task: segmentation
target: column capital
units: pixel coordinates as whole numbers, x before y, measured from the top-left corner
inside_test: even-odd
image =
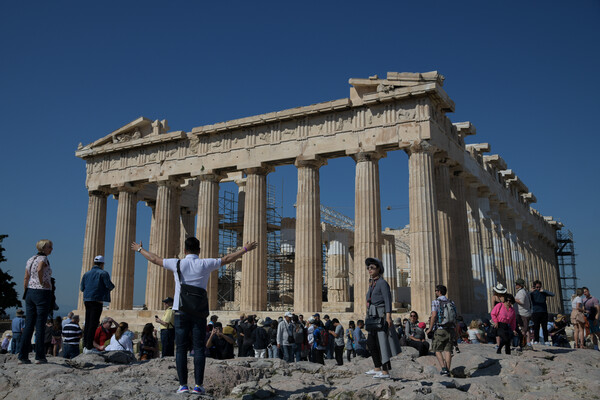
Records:
[[[370,151],[366,151],[362,149],[358,149],[352,152],[345,152],[353,158],[356,163],[370,161],[377,161],[382,158],[386,157],[386,152],[378,150]]]
[[[322,166],[327,164],[327,159],[319,156],[311,156],[307,157],[301,156],[295,159],[294,165],[298,168],[303,167],[315,168],[317,169]]]
[[[142,189],[145,184],[144,183],[140,183],[120,182],[122,183],[117,183],[111,184],[111,189],[115,189],[119,192],[125,192],[136,193]]]
[[[425,140],[421,140],[417,141],[411,141],[409,146],[405,150],[409,155],[413,153],[423,153],[425,152],[430,153],[434,153],[438,151],[439,151],[439,149],[432,145],[429,141]]]
[[[98,188],[97,189],[91,190],[88,191],[88,196],[106,197],[110,194],[108,192]]]

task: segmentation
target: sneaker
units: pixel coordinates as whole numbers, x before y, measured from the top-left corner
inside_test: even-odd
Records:
[[[184,393],[188,393],[189,391],[189,390],[188,386],[184,385],[183,385],[179,387],[179,389],[175,392],[178,394]]]
[[[378,374],[373,375],[373,379],[389,379],[391,378],[389,374],[385,374],[381,372],[377,373]]]
[[[206,393],[205,389],[201,386],[195,385],[195,387],[189,392],[196,394],[203,395],[207,394]]]
[[[18,362],[19,365],[30,364],[31,364],[31,361],[28,359],[19,359]]]
[[[41,360],[37,360],[36,359],[35,364],[46,364],[48,363],[47,359],[39,359]]]
[[[450,374],[448,369],[446,368],[442,368],[441,372],[440,370],[440,375],[445,376],[449,376]]]
[[[460,352],[460,350],[458,346],[457,347],[456,345],[455,350],[458,355]]]
[[[376,375],[382,372],[378,371],[376,371],[372,369],[364,373],[367,375]]]

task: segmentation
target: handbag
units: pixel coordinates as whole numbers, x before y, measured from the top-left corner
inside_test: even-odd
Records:
[[[207,291],[204,289],[199,287],[186,284],[183,283],[182,276],[180,270],[180,259],[177,262],[177,269],[180,285],[179,310],[187,314],[200,318],[206,318],[209,314],[209,309]]]
[[[377,331],[381,331],[385,330],[386,326],[386,322],[384,318],[385,317],[371,316],[367,316],[365,320],[365,329],[369,332]]]

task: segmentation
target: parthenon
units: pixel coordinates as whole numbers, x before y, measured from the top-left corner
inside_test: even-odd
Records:
[[[267,311],[267,175],[280,165],[295,165],[298,176],[295,222],[291,231],[295,240],[291,264],[293,308],[297,313],[323,311],[323,241],[327,242],[329,278],[329,302],[348,303],[350,312],[364,314],[368,275],[363,263],[366,257],[378,257],[394,271],[394,238],[382,231],[380,186],[397,183],[379,181],[379,160],[394,151],[402,150],[408,154],[409,190],[410,308],[427,316],[436,284],[445,283],[461,314],[484,314],[491,305],[491,288],[499,282],[513,290],[516,277],[523,277],[529,284],[537,278],[558,296],[549,300],[549,311],[559,312],[562,304],[556,257],[556,232],[562,224],[530,207],[537,199],[500,155],[486,155],[492,147],[488,143],[465,144],[465,137],[477,134],[471,122],[452,123],[446,114],[454,111],[455,105],[443,88],[444,77],[436,71],[424,73],[388,73],[386,78],[349,79],[350,95],[346,98],[193,128],[190,132],[170,130],[166,121],[139,118],[92,143],[78,148],[76,155],[86,161],[89,201],[83,250],[82,275],[92,267],[93,256],[105,253],[107,202],[109,194],[118,199],[111,277],[116,285],[110,308],[123,311],[133,308],[134,256],[128,245],[136,238],[136,208],[141,202],[152,209],[149,250],[167,258],[183,255],[181,243],[188,236],[196,236],[201,242],[201,257],[219,257],[219,184],[234,181],[239,185],[240,231],[243,241],[258,240],[260,249],[242,256],[238,302],[240,311]],[[352,237],[353,257],[348,257],[348,231],[324,228],[321,223],[319,170],[332,158],[351,157],[355,163],[355,210]],[[146,281],[146,304],[150,310],[162,309],[161,299],[173,295],[173,278],[167,271],[149,266]],[[213,272],[208,289],[211,311],[218,308],[218,271]],[[387,279],[398,285],[394,272]],[[81,296],[77,308],[84,309]]]

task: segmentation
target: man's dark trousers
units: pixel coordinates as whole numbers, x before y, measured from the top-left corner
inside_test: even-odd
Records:
[[[162,350],[162,357],[170,356],[174,356],[174,351],[175,329],[173,328],[171,329],[161,329],[160,334]]]
[[[84,332],[83,343],[84,348],[88,349],[88,350],[93,348],[93,343],[94,337],[96,330],[99,325],[100,318],[102,313],[103,303],[96,301],[85,301],[85,307],[86,311]],[[99,345],[103,345],[102,343]]]

